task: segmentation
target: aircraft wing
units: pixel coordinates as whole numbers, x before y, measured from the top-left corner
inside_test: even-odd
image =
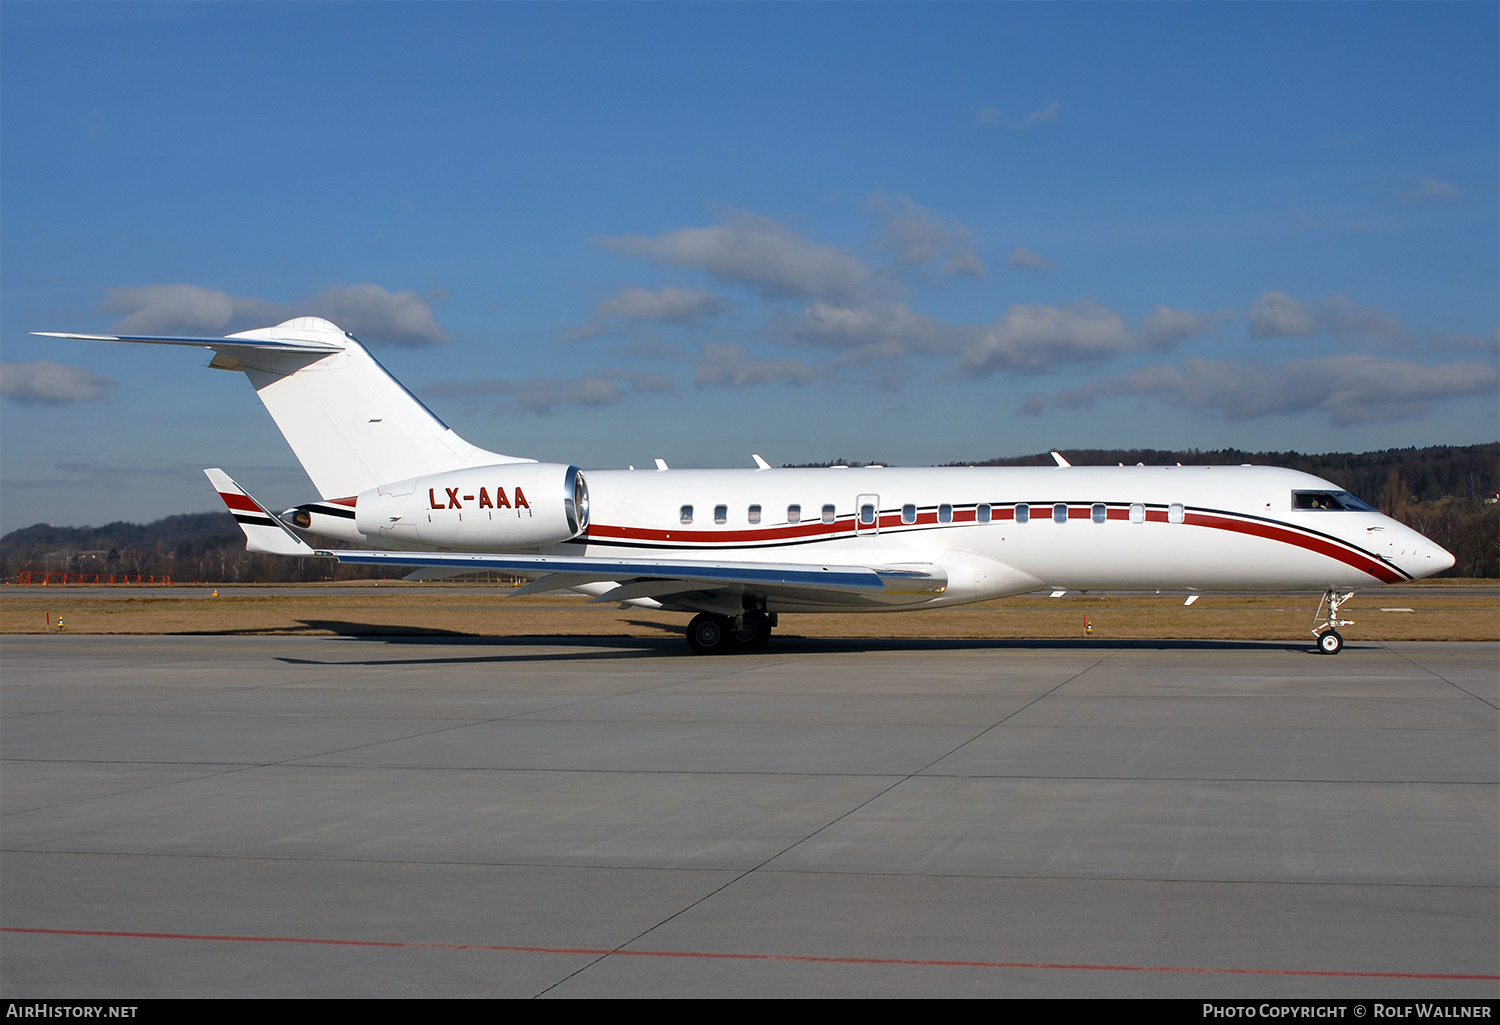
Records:
[[[821,564],[667,560],[445,552],[319,550],[311,553],[347,563],[440,569],[453,573],[491,571],[511,573],[533,581],[517,594],[604,582],[617,585],[592,599],[600,603],[647,597],[666,603],[690,595],[755,594],[816,602],[842,595],[837,604],[900,604],[932,598],[946,590],[947,578],[941,569],[930,564],[909,564],[877,567]]]
[[[909,604],[925,601],[946,591],[947,577],[942,569],[930,564],[871,566],[806,563],[777,563],[525,555],[490,553],[340,550],[314,550],[220,469],[208,469],[205,473],[247,537],[247,550],[272,554],[329,558],[343,563],[439,570],[445,575],[489,571],[509,573],[532,581],[515,594],[609,582],[615,585],[590,600],[599,602],[649,598],[662,603],[738,611],[744,594],[812,605],[837,604],[855,606]]]

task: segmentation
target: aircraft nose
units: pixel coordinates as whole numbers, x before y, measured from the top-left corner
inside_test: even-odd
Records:
[[[1423,537],[1400,561],[1402,567],[1415,578],[1427,577],[1435,575],[1453,567],[1456,563],[1456,557],[1445,549]]]
[[[1430,573],[1439,573],[1451,568],[1456,564],[1456,557],[1440,546],[1428,541],[1426,546],[1428,550],[1425,554],[1431,562]]]

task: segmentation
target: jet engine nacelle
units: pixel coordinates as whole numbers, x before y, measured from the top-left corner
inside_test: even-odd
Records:
[[[355,511],[358,531],[373,541],[405,541],[437,546],[500,550],[562,542],[583,533],[588,523],[588,494],[585,479],[577,467],[544,463],[510,463],[453,470],[380,486],[358,495]]]

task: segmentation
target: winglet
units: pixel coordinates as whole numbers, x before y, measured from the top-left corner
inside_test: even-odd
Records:
[[[247,551],[280,555],[313,556],[315,552],[219,468],[211,468],[203,470],[247,538]]]
[[[752,457],[756,465],[759,470],[771,469],[771,465],[758,454],[753,454]]]
[[[1072,464],[1067,461],[1061,454],[1060,452],[1054,450],[1049,453],[1054,459],[1059,468],[1064,468],[1071,467]]]

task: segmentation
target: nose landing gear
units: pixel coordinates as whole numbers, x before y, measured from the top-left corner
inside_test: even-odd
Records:
[[[1343,638],[1336,628],[1346,625],[1353,625],[1354,621],[1339,618],[1340,606],[1354,596],[1354,591],[1341,594],[1332,587],[1323,594],[1315,619],[1321,615],[1324,603],[1328,605],[1328,615],[1326,621],[1315,626],[1311,632],[1317,639],[1318,650],[1325,654],[1336,654],[1341,651],[1344,644]]]

